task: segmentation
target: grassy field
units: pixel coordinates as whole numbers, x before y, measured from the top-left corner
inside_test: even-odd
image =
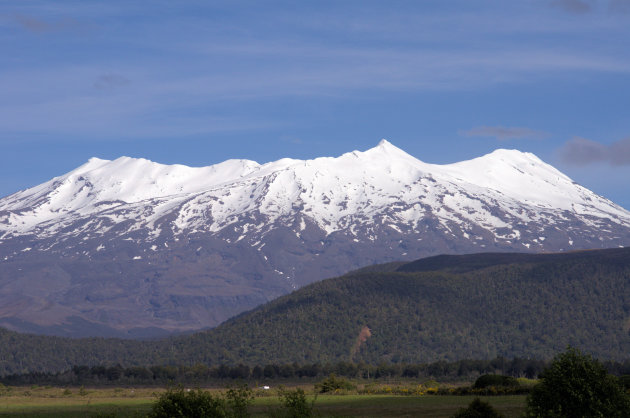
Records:
[[[142,417],[148,412],[161,389],[119,389],[97,389],[23,388],[14,388],[10,391],[4,391],[0,397],[0,416],[5,417]],[[368,395],[349,394],[351,395],[319,395],[315,403],[315,408],[323,416],[346,417],[448,417],[454,414],[459,408],[467,406],[475,397],[469,396],[446,396],[426,395],[422,396]],[[523,412],[526,396],[501,396],[483,398],[508,417],[518,417]],[[255,417],[267,417],[269,411],[279,406],[279,400],[273,391],[258,391],[250,410]]]
[[[17,387],[2,391],[0,395],[0,416],[41,417],[78,417],[115,416],[125,417],[142,416],[148,412],[156,398],[154,394],[162,390],[150,389],[115,388],[97,389],[34,387]]]

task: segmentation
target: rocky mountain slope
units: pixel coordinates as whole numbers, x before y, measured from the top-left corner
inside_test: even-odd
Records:
[[[18,330],[67,335],[151,336],[214,326],[234,315],[312,282],[370,264],[439,254],[487,251],[557,251],[624,246],[630,244],[630,212],[584,188],[532,154],[501,149],[479,158],[450,165],[425,164],[384,140],[371,150],[305,161],[285,159],[261,165],[248,160],[231,160],[204,168],[162,165],[145,160],[122,157],[113,161],[93,159],[69,173],[32,188],[0,199],[0,325]]]

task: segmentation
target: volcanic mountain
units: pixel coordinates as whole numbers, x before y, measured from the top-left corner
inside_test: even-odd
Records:
[[[494,251],[545,252],[630,245],[630,212],[579,185],[532,154],[502,149],[472,160],[448,165],[425,164],[384,140],[366,152],[353,151],[336,158],[305,160],[284,159],[261,165],[249,160],[229,160],[213,166],[198,168],[158,164],[147,160],[123,157],[110,161],[93,158],[73,171],[42,184],[0,199],[0,325],[16,330],[72,336],[96,335],[141,337],[211,327],[236,314],[309,283],[368,265],[396,260],[409,260],[437,254]]]

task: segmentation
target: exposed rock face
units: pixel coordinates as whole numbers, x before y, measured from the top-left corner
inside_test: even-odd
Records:
[[[18,330],[76,336],[109,335],[141,337],[214,326],[229,317],[316,280],[332,277],[362,266],[396,260],[409,260],[436,254],[490,251],[565,251],[574,249],[615,247],[630,245],[630,212],[580,186],[532,154],[502,149],[477,159],[449,165],[431,165],[418,160],[383,140],[378,146],[367,151],[305,161],[285,159],[263,165],[247,160],[231,160],[209,167],[166,166],[141,159],[123,157],[113,161],[94,159],[65,175],[0,200],[0,325]]]

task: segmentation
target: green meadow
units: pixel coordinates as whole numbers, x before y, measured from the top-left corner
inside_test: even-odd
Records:
[[[15,387],[0,396],[0,416],[5,417],[141,417],[146,415],[150,410],[157,397],[164,389],[150,388],[109,388],[103,389],[89,388]],[[407,395],[366,394],[340,394],[336,395],[318,395],[315,401],[315,410],[323,417],[450,417],[460,408],[467,406],[475,397],[472,396]],[[525,395],[482,397],[507,417],[516,417],[521,415],[525,406]],[[281,405],[276,391],[272,389],[267,391],[257,390],[250,411],[254,417],[270,416],[271,411]],[[313,386],[307,386],[304,389],[313,394]]]

